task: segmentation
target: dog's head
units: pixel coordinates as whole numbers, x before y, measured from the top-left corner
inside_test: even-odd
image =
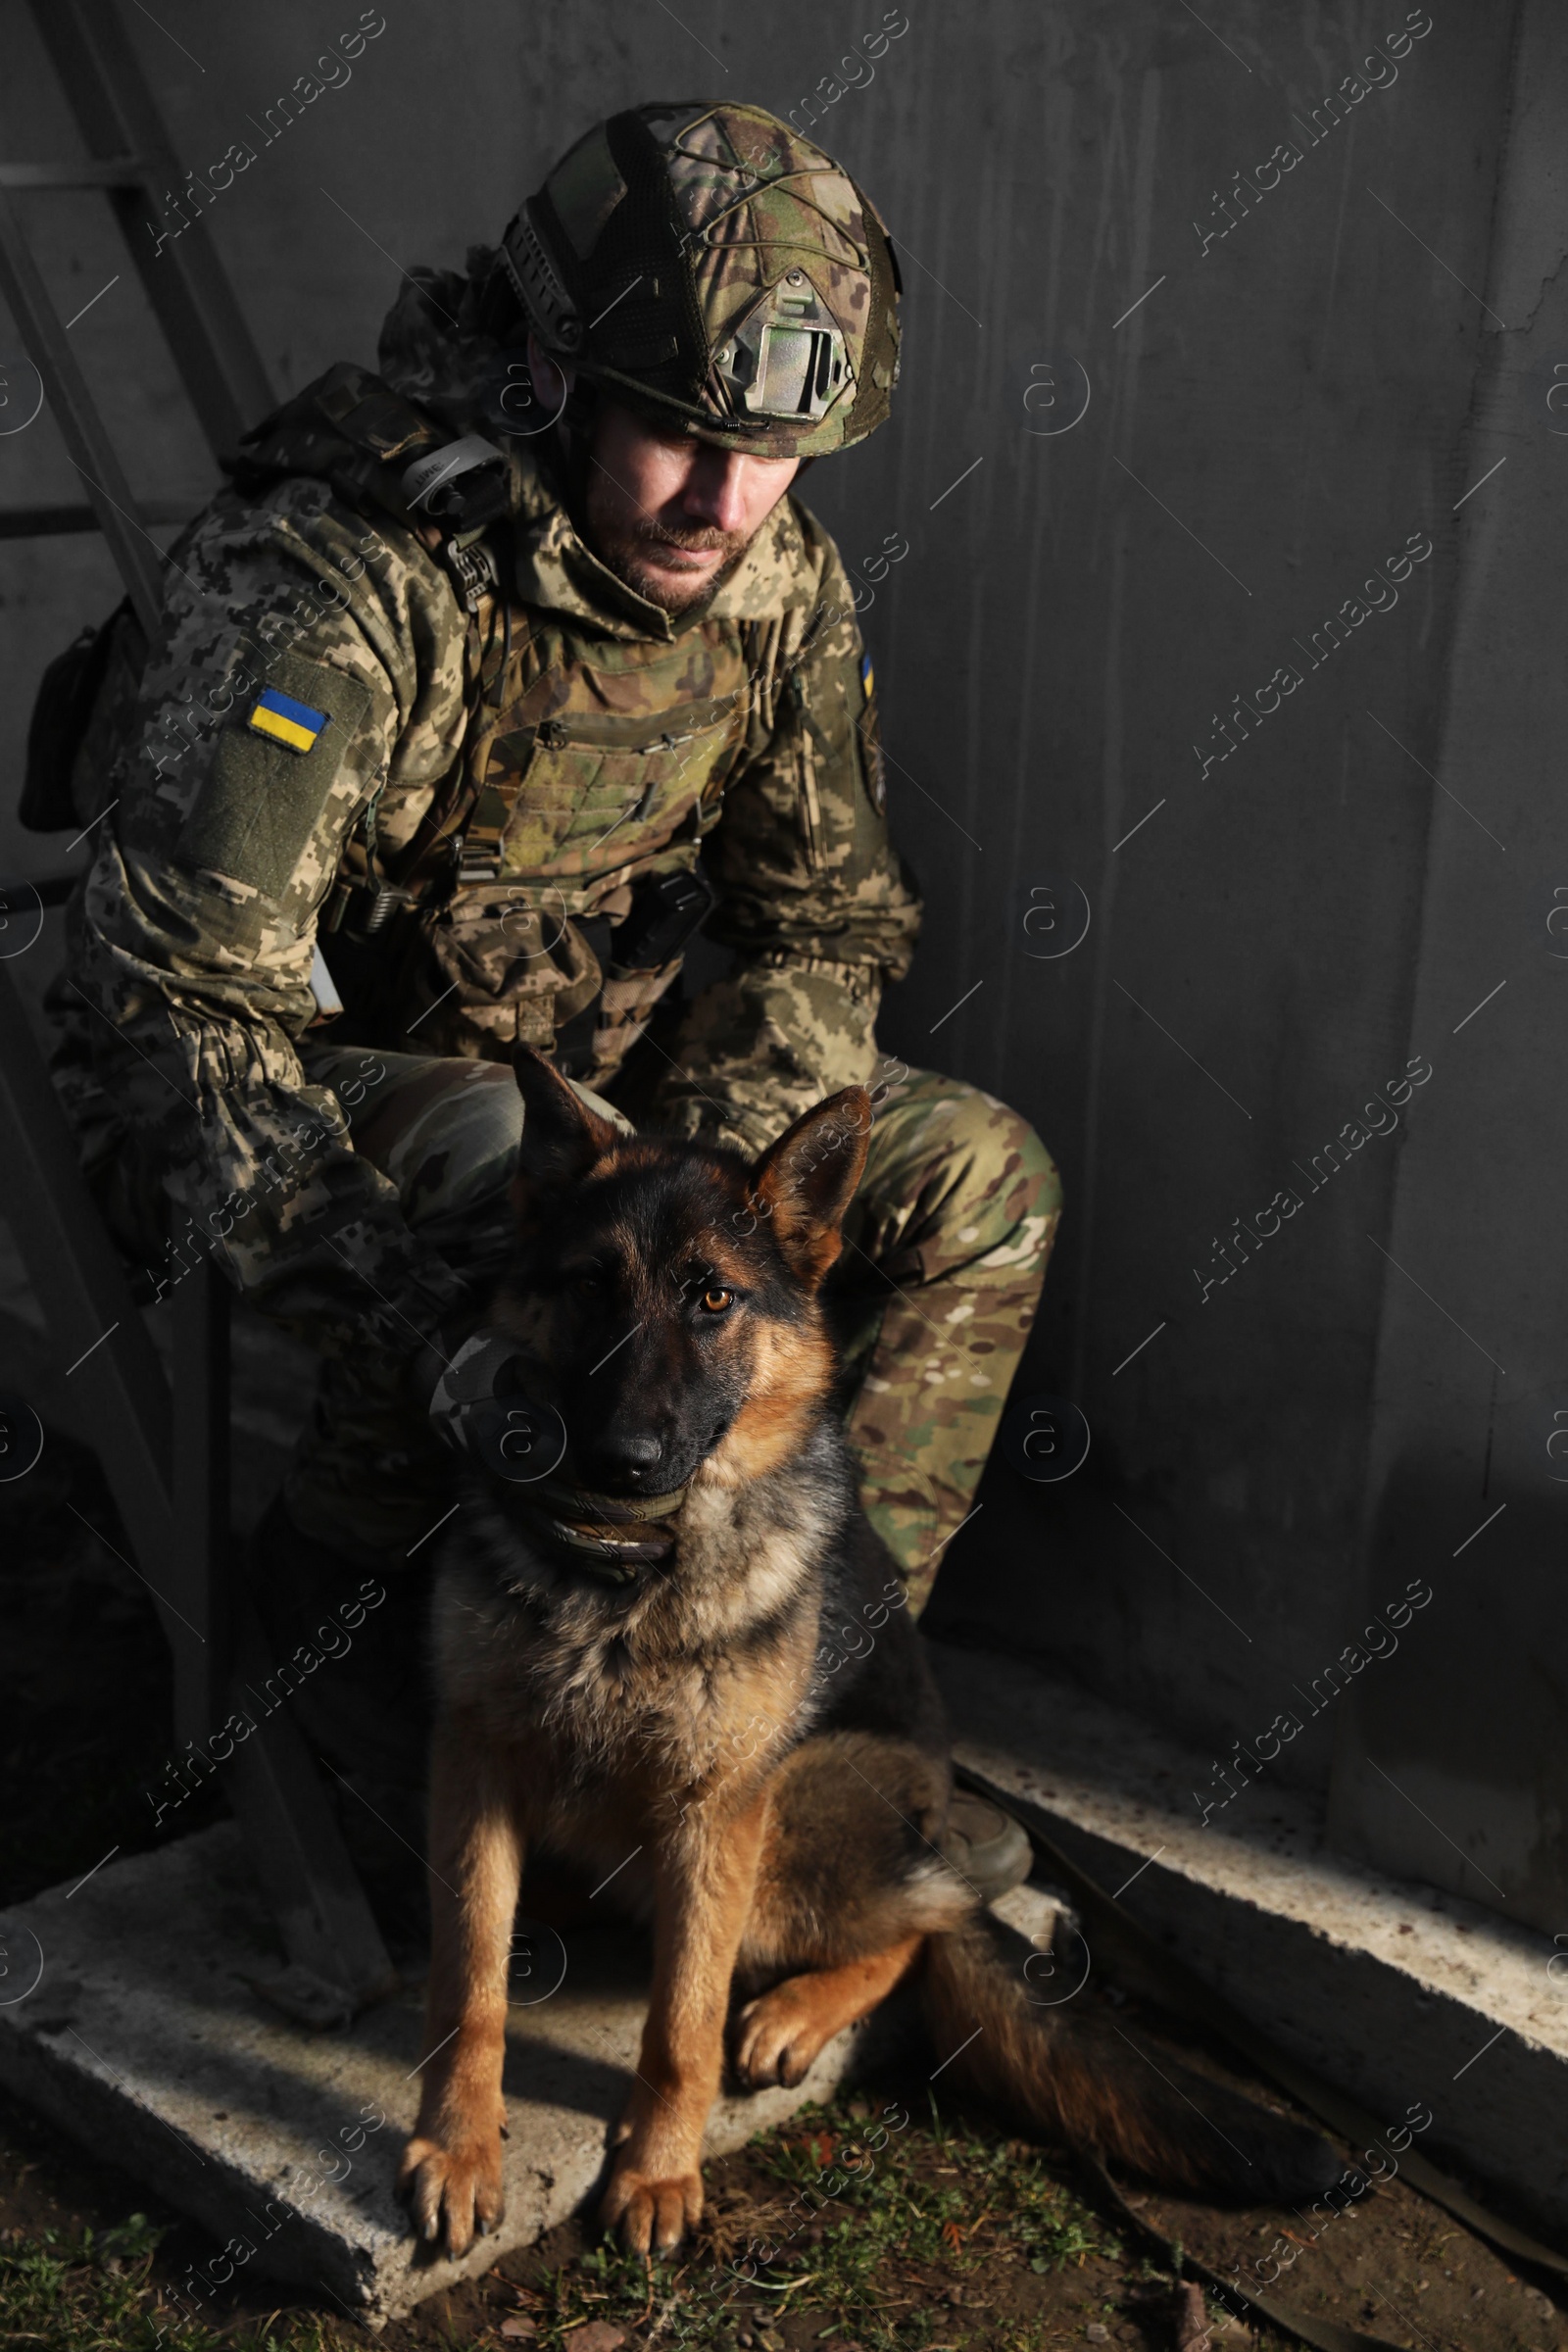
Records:
[[[669,1495],[700,1472],[707,1482],[737,1487],[791,1458],[827,1403],[836,1368],[817,1295],[842,1248],[841,1222],[864,1168],[871,1108],[865,1090],[851,1087],[805,1114],[752,1164],[735,1152],[620,1132],[593,1111],[544,1058],[519,1048],[514,1068],[525,1110],[514,1194],[518,1249],[496,1304],[494,1321],[515,1339],[566,1426],[565,1475],[584,1489],[610,1495]]]

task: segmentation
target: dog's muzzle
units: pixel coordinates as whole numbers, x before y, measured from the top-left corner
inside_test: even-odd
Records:
[[[529,1394],[529,1368],[514,1342],[500,1332],[480,1330],[462,1344],[437,1382],[427,1406],[432,1427],[446,1446],[512,1485],[531,1491],[519,1496],[545,1544],[569,1564],[614,1585],[630,1584],[642,1570],[665,1559],[674,1547],[674,1532],[659,1524],[676,1513],[685,1499],[687,1485],[658,1496],[612,1496],[583,1490],[556,1477],[567,1448],[567,1429],[559,1411]]]

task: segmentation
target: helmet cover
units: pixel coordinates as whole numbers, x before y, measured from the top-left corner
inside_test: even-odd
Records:
[[[870,200],[839,166],[786,123],[759,107],[693,103],[648,105],[609,118],[580,138],[510,224],[498,260],[544,350],[670,429],[768,458],[822,456],[865,438],[887,416],[898,368],[900,280],[890,239]]]

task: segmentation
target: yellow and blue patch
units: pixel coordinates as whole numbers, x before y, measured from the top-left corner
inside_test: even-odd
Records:
[[[860,671],[863,696],[866,702],[870,701],[874,692],[874,671],[869,655],[862,653]]]
[[[309,753],[329,721],[329,715],[272,689],[265,689],[249,713],[247,722],[249,729],[299,754]]]

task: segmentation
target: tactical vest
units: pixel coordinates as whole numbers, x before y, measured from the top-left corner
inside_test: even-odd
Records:
[[[444,565],[466,614],[464,743],[412,842],[394,858],[378,852],[373,799],[347,844],[319,921],[319,944],[347,1009],[331,1035],[393,1046],[407,1035],[417,1052],[508,1058],[515,1041],[530,1044],[596,1087],[609,1081],[680,968],[685,949],[712,901],[696,862],[748,743],[776,624],[700,619],[671,642],[620,640],[568,613],[520,605],[512,594],[507,490],[475,441],[460,441],[364,369],[340,365],[256,430],[232,471],[240,488],[260,488],[284,474],[316,475],[372,521],[390,513]],[[420,478],[440,479],[444,463],[454,478],[446,498],[423,496]]]

